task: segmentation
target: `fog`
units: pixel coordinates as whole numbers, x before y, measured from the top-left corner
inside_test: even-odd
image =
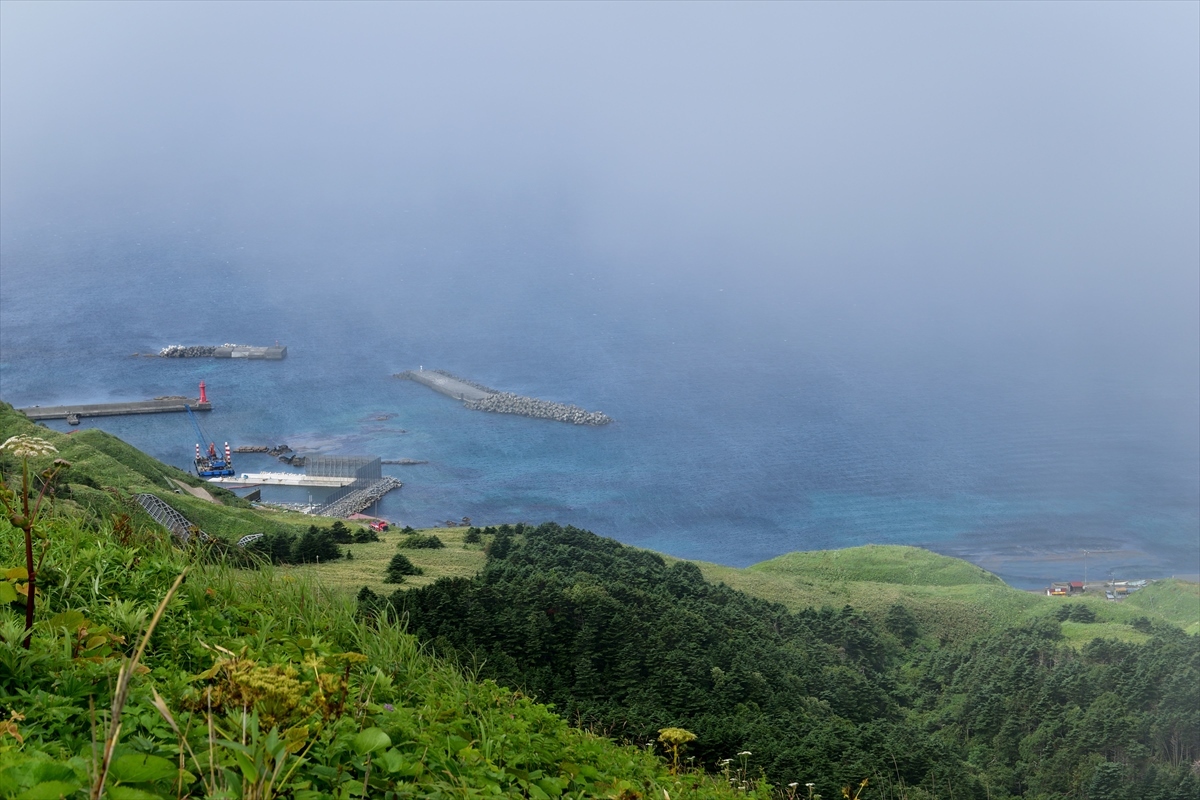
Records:
[[[99,240],[200,252],[229,279],[252,285],[280,309],[353,302],[358,325],[381,324],[400,305],[485,310],[490,325],[524,313],[547,286],[561,292],[546,318],[596,314],[633,326],[664,313],[713,338],[776,343],[865,361],[880,371],[930,370],[995,386],[1023,374],[1034,404],[1103,404],[1115,385],[1129,414],[1155,417],[1194,453],[1200,358],[1200,6],[1193,3],[780,4],[26,3],[0,4],[0,241],[9,314],[16,280],[79,277],[80,260],[44,256]],[[103,269],[135,282],[156,277],[144,260],[109,260]]]
[[[714,4],[708,5],[3,3],[0,140],[4,223],[10,238],[25,225],[190,230],[218,244],[255,245],[259,258],[240,266],[320,279],[337,252],[339,287],[356,292],[413,253],[427,252],[440,273],[479,270],[465,250],[553,243],[630,297],[726,290],[723,302],[823,320],[873,341],[969,335],[1081,351],[1094,347],[1196,371],[1199,152],[1197,6],[1190,4],[926,5]],[[491,269],[487,283],[518,285],[563,266],[526,264]]]

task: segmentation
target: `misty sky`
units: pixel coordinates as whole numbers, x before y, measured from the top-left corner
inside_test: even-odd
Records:
[[[170,230],[190,246],[199,241],[244,273],[302,278],[309,291],[356,293],[383,306],[393,301],[369,290],[381,276],[403,275],[411,292],[453,290],[486,300],[580,272],[618,301],[684,303],[747,326],[777,323],[781,335],[819,330],[866,347],[906,347],[915,355],[932,342],[959,341],[983,348],[1054,355],[1066,364],[1104,358],[1195,383],[1200,353],[1197,299],[1200,294],[1200,3],[525,4],[18,2],[0,2],[0,190],[7,275],[22,269],[13,255],[42,236],[124,231],[132,238]]]

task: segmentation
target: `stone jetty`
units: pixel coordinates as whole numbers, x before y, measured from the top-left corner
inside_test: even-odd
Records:
[[[283,360],[287,354],[287,347],[279,345],[269,346],[257,346],[226,343],[220,346],[194,346],[172,345],[165,347],[159,351],[158,356],[166,358],[244,358],[254,360]]]
[[[393,376],[397,378],[413,380],[439,392],[463,401],[466,408],[494,413],[514,414],[581,425],[599,426],[609,424],[613,420],[601,411],[588,411],[578,406],[522,396],[497,390],[454,375],[442,370],[410,370]]]

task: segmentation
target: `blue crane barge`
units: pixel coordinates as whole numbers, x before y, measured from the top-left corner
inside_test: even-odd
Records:
[[[189,406],[185,404],[185,408],[195,431],[197,438],[195,454],[195,469],[198,476],[202,478],[224,477],[231,476],[235,474],[232,464],[231,451],[229,444],[225,442],[223,454],[216,450],[215,443],[203,432],[195,415]],[[200,403],[207,403],[205,385],[202,380],[200,384]]]

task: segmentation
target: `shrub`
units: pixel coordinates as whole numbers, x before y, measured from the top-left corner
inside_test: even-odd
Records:
[[[385,573],[385,583],[403,583],[406,576],[419,575],[423,574],[423,570],[415,565],[403,554],[398,553],[394,555],[389,563]]]
[[[315,526],[311,526],[294,544],[291,555],[293,563],[310,563],[316,561],[331,561],[341,558],[342,554],[335,541],[333,534],[330,529],[319,529]]]
[[[436,534],[423,535],[414,533],[407,536],[397,544],[398,549],[438,549],[443,548],[446,546]]]

